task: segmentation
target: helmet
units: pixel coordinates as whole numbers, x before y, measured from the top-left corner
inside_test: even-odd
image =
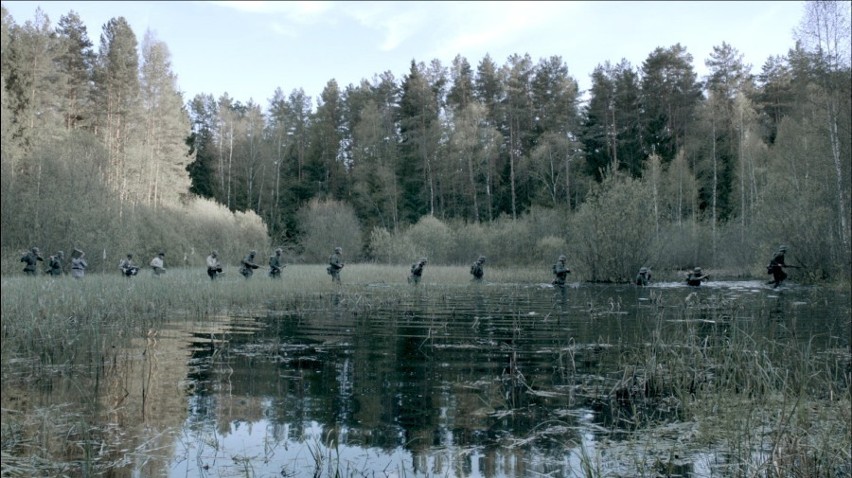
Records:
[[[32,247],[31,251],[35,253],[38,253],[39,252],[39,248],[37,247]]]
[[[427,263],[427,259],[424,257],[420,259],[420,262],[424,264]]]
[[[780,249],[778,250],[783,252],[787,250],[787,246],[786,245],[782,245],[778,248]]]
[[[211,252],[211,256],[216,257],[218,256],[218,254],[216,250],[214,250]]]
[[[567,257],[564,255],[560,255],[558,259],[558,261],[563,262],[567,260]]]
[[[278,248],[275,250],[276,254],[283,252],[282,248]]]
[[[639,273],[643,273],[642,274],[649,272],[648,271],[647,267],[641,267],[639,271]]]
[[[478,261],[480,263],[484,263],[486,259],[485,256],[479,256]]]
[[[700,267],[695,267],[694,272],[699,274],[702,273],[702,268]]]
[[[253,256],[256,255],[256,251],[254,250],[250,250],[249,255]]]
[[[336,253],[340,253],[342,252],[342,248],[340,247],[335,247],[334,252]]]

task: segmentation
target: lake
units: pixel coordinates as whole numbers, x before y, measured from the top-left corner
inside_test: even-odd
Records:
[[[807,392],[809,398],[841,392],[841,400],[849,401],[850,345],[850,298],[848,292],[803,286],[772,289],[758,281],[710,282],[698,288],[663,282],[644,288],[627,285],[571,284],[563,291],[544,284],[398,285],[343,285],[338,292],[306,294],[286,299],[257,298],[260,309],[219,316],[178,314],[152,326],[143,336],[116,339],[96,371],[85,378],[48,374],[34,386],[7,389],[46,422],[87,415],[90,429],[68,438],[69,456],[84,454],[109,469],[108,476],[225,477],[249,476],[266,477],[383,476],[430,477],[634,476],[640,469],[652,475],[709,477],[729,474],[734,458],[751,457],[737,469],[759,470],[774,447],[751,440],[751,431],[735,430],[735,421],[713,424],[695,419],[696,402],[736,413],[728,399],[708,404],[708,390],[731,391],[730,397],[747,396],[766,389],[786,390],[799,352],[819,363],[830,392]],[[70,459],[66,473],[86,475],[85,465]],[[707,439],[710,429],[730,440]],[[755,361],[738,372],[729,365]],[[766,378],[754,378],[754,371],[766,371]],[[735,449],[748,441],[747,452]]]

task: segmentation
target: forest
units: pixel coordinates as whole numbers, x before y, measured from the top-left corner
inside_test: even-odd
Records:
[[[38,9],[29,20],[15,19],[2,8],[2,240],[2,274],[19,273],[21,252],[35,245],[45,252],[87,250],[92,271],[117,272],[115,265],[128,251],[147,259],[164,249],[168,266],[200,266],[212,248],[226,262],[235,263],[251,248],[267,256],[275,246],[285,248],[288,262],[323,263],[335,246],[343,246],[347,260],[403,265],[427,256],[431,264],[466,264],[483,253],[494,266],[549,266],[559,254],[566,254],[576,280],[628,282],[643,265],[662,272],[700,266],[730,277],[766,277],[765,266],[778,245],[785,244],[798,281],[848,281],[852,270],[850,223],[852,90],[849,2],[813,1],[805,3],[793,48],[767,59],[755,72],[735,46],[723,42],[697,60],[680,44],[658,46],[639,64],[605,58],[590,74],[590,91],[582,91],[569,71],[570,60],[557,55],[538,59],[517,52],[504,60],[456,56],[448,66],[435,59],[413,60],[401,79],[386,70],[356,84],[340,85],[331,78],[317,99],[300,89],[273,91],[266,105],[206,92],[187,98],[178,90],[168,46],[149,31],[139,38],[122,16],[103,24],[97,47],[78,14],[71,11],[54,22]],[[710,73],[699,79],[694,62],[703,61]]]

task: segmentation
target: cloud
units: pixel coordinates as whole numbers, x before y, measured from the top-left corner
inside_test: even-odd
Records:
[[[213,1],[209,3],[216,5],[247,13],[276,14],[283,14],[290,21],[301,23],[311,23],[320,19],[333,8],[333,2],[289,1]]]
[[[459,54],[466,55],[513,48],[537,43],[546,45],[549,39],[566,31],[569,21],[584,5],[574,2],[471,2],[448,4],[448,10],[442,14],[444,25],[435,41],[436,47],[432,50],[435,57],[449,58]]]
[[[434,11],[441,8],[442,3],[402,2],[347,3],[343,2],[340,7],[346,7],[343,14],[352,19],[367,29],[379,32],[381,40],[377,47],[381,51],[392,51],[398,48],[408,40],[420,34],[434,22]]]

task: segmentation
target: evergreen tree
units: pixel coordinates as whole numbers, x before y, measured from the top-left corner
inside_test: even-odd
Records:
[[[680,43],[666,49],[659,47],[654,50],[642,64],[641,94],[642,123],[641,136],[645,154],[659,154],[664,164],[670,161],[685,143],[686,135],[694,120],[695,109],[701,100],[701,86],[696,80],[696,76],[692,64],[693,58]]]
[[[401,138],[399,163],[396,171],[402,190],[401,216],[406,222],[414,223],[424,214],[435,214],[435,180],[434,173],[435,157],[440,131],[438,98],[424,73],[425,67],[412,61],[409,73],[403,80],[399,112],[399,125]]]
[[[453,60],[450,72],[450,76],[452,84],[448,93],[447,100],[448,105],[453,111],[458,112],[464,109],[475,100],[474,95],[474,77],[472,68],[468,60],[460,55],[457,55]]]
[[[338,199],[343,198],[347,183],[342,147],[345,131],[344,124],[342,98],[338,85],[334,79],[327,83],[320,96],[319,102],[311,124],[311,150],[309,154],[309,168],[308,180],[318,188],[316,194]]]
[[[756,107],[760,113],[761,121],[764,126],[764,136],[769,144],[774,143],[778,127],[782,119],[790,113],[794,96],[792,85],[792,73],[786,56],[776,55],[768,58],[762,67],[761,73],[757,77],[759,87],[756,91]]]
[[[61,76],[57,84],[62,100],[61,110],[63,115],[65,127],[69,129],[92,126],[94,112],[91,103],[92,91],[91,86],[93,77],[96,58],[92,42],[88,37],[87,29],[76,12],[72,11],[60,18],[56,32],[58,40],[57,47],[57,59]]]
[[[216,101],[211,94],[197,94],[188,104],[192,130],[186,141],[189,151],[189,156],[194,160],[186,167],[191,180],[190,192],[199,196],[212,199],[220,197],[216,192],[220,191],[216,178],[216,162],[217,158],[216,149],[217,121],[218,114]]]

